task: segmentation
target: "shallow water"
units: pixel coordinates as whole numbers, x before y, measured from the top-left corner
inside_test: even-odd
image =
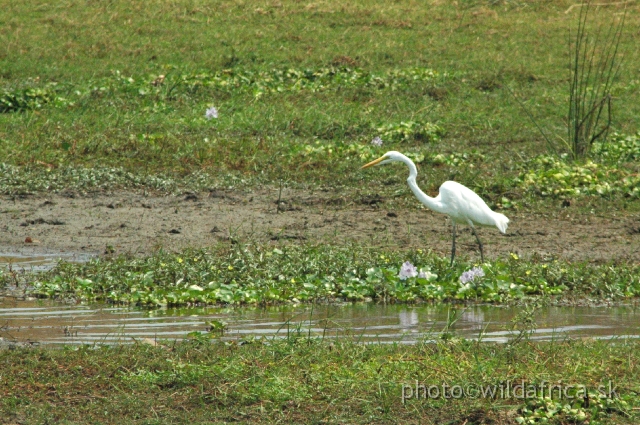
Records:
[[[74,263],[85,262],[91,259],[93,255],[84,253],[66,252],[36,252],[32,249],[26,247],[24,250],[16,252],[0,251],[0,270],[5,270],[10,269],[14,271],[26,271],[33,272],[50,270],[57,265],[60,260]]]
[[[447,325],[447,317],[456,314],[457,320],[451,330],[460,337],[496,342],[505,342],[516,335],[508,330],[509,324],[518,312],[518,308],[483,305],[464,307],[458,306],[455,313],[446,305],[421,305],[417,306],[397,305],[355,304],[312,306],[285,306],[274,308],[229,308],[211,307],[205,308],[148,310],[98,305],[63,305],[45,301],[17,301],[9,298],[0,301],[0,338],[5,342],[53,344],[99,344],[132,343],[138,340],[156,341],[166,339],[180,339],[195,331],[206,333],[207,321],[216,320],[228,322],[228,327],[221,339],[229,340],[251,337],[286,338],[300,334],[335,338],[350,335],[363,342],[402,343],[414,343],[419,340],[438,338]],[[640,309],[633,306],[612,307],[546,307],[535,314],[537,327],[530,339],[549,340],[567,338],[636,338],[640,336]]]

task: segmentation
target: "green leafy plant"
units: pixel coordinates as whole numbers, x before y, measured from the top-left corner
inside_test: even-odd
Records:
[[[175,95],[176,91],[186,90],[192,94],[203,88],[213,89],[225,92],[243,91],[251,93],[254,97],[259,98],[266,94],[305,91],[317,92],[341,88],[367,88],[377,90],[394,90],[414,84],[419,84],[444,79],[448,75],[426,68],[396,69],[381,73],[375,73],[360,69],[346,67],[308,68],[304,69],[288,68],[275,68],[257,71],[232,68],[212,73],[207,71],[195,73],[181,72],[177,67],[168,66],[165,74],[154,74],[143,77],[124,76],[120,71],[114,71],[113,77],[91,83],[91,87],[100,87],[101,92],[112,91],[123,91],[138,96],[159,96],[163,98]],[[94,88],[84,88],[81,92],[88,95],[93,92]]]
[[[48,88],[25,88],[27,89],[7,90],[0,90],[0,113],[21,112],[29,110],[38,109],[49,103],[56,101],[61,105],[65,105],[65,99],[58,97],[52,89]]]
[[[92,261],[85,264],[62,263],[52,272],[21,277],[30,294],[43,297],[68,298],[147,306],[179,306],[219,304],[242,305],[267,305],[288,303],[346,301],[412,302],[437,301],[478,301],[499,303],[535,296],[590,295],[613,300],[640,295],[640,274],[635,266],[588,265],[580,263],[525,261],[515,255],[485,263],[473,279],[468,279],[470,265],[461,263],[449,269],[447,259],[422,252],[381,252],[354,247],[318,246],[289,246],[281,248],[233,245],[209,250],[186,250],[177,254],[160,253],[144,258],[119,257]],[[400,266],[408,258],[417,265],[414,273],[406,274]],[[12,278],[8,273],[0,277],[10,283]]]
[[[616,164],[625,162],[640,161],[640,131],[634,135],[626,135],[618,133],[613,134],[605,140],[595,142],[592,147],[592,152],[593,156],[600,159],[604,162],[612,163]]]
[[[482,162],[486,156],[476,151],[472,151],[470,152],[455,152],[447,155],[445,154],[434,154],[430,157],[429,162],[435,165],[447,165],[453,167],[467,166],[473,169],[474,165],[473,162]]]
[[[516,335],[511,340],[510,338],[509,344],[513,345],[525,340],[529,340],[530,336],[534,333],[537,327],[535,319],[535,313],[543,306],[537,302],[530,303],[525,301],[522,304],[517,315],[512,320],[508,330]]]
[[[377,132],[378,132],[383,141],[387,141],[397,143],[401,142],[414,141],[434,142],[439,140],[442,135],[444,135],[444,129],[436,124],[411,121],[386,124],[377,128]]]
[[[602,196],[611,196],[617,194],[631,198],[636,198],[640,196],[640,176],[614,165],[599,164],[591,160],[569,163],[566,156],[559,157],[548,155],[543,155],[535,158],[531,161],[526,171],[515,180],[516,185],[533,192],[544,197],[554,197],[562,199],[570,197],[589,195]]]
[[[624,400],[609,397],[596,391],[584,391],[586,394],[577,394],[582,396],[577,398],[575,394],[571,394],[572,400],[555,400],[550,397],[540,397],[529,399],[523,407],[519,410],[520,416],[516,417],[517,424],[530,425],[555,422],[563,423],[567,421],[578,424],[597,423],[601,422],[592,422],[603,418],[607,413],[614,412],[618,412],[627,415],[628,403]]]

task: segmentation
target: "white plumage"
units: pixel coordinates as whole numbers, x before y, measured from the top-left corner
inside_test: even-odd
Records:
[[[493,212],[478,195],[470,189],[454,181],[446,181],[440,186],[438,195],[434,198],[427,195],[418,187],[416,181],[417,169],[414,163],[406,156],[396,151],[390,151],[381,157],[363,166],[364,168],[396,161],[402,162],[409,167],[410,173],[407,182],[410,188],[419,201],[432,210],[448,215],[452,221],[452,244],[451,265],[455,256],[455,236],[456,224],[466,224],[470,226],[478,242],[482,259],[484,263],[482,244],[475,230],[475,225],[490,226],[495,226],[500,232],[505,233],[508,227],[509,219],[504,214]]]

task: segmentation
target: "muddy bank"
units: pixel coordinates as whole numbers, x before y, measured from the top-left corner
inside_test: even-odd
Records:
[[[398,208],[397,204],[378,196],[345,195],[340,197],[324,192],[312,193],[288,189],[283,191],[280,207],[276,203],[278,191],[262,189],[254,192],[218,191],[178,196],[159,196],[128,192],[87,196],[41,195],[17,199],[3,198],[0,205],[0,253],[19,252],[23,254],[47,252],[83,253],[101,255],[110,252],[139,255],[148,254],[157,249],[176,250],[187,247],[202,247],[235,240],[277,243],[282,241],[311,243],[355,241],[370,246],[418,247],[449,256],[451,239],[450,226],[446,217],[425,209],[416,208]],[[556,215],[543,216],[524,213],[506,212],[511,221],[507,235],[502,235],[494,228],[483,228],[478,232],[485,245],[485,256],[492,258],[513,252],[526,256],[534,253],[576,260],[606,261],[612,259],[640,260],[640,217],[633,215],[602,217],[591,215],[572,215],[564,210]],[[458,242],[458,254],[474,258],[479,256],[473,235],[468,229],[462,229]]]

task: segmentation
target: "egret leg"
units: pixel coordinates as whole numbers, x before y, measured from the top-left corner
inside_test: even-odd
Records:
[[[451,260],[450,267],[454,266],[453,265],[455,255],[456,247],[455,243],[456,233],[456,224],[453,220],[452,222],[452,245]]]
[[[483,245],[480,239],[477,234],[475,227],[472,224],[471,227],[472,231],[476,238],[478,243],[481,255],[481,262],[484,263],[483,250]]]

